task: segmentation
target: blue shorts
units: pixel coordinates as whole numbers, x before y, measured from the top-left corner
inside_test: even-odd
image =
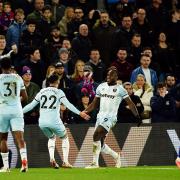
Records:
[[[48,126],[50,127],[41,126],[40,124],[40,128],[43,132],[46,137],[51,138],[55,135],[61,138],[63,138],[66,134],[66,129],[64,125],[62,124],[58,126],[50,126],[52,127]]]
[[[24,121],[23,117],[18,116],[15,114],[0,114],[0,132],[2,133],[6,133],[10,131],[8,130],[16,131],[20,131],[24,132]]]

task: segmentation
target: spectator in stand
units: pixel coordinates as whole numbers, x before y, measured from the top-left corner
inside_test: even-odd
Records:
[[[90,58],[88,62],[86,64],[91,66],[93,70],[93,78],[95,82],[100,83],[105,79],[106,75],[106,71],[105,64],[103,62],[100,58],[100,54],[98,49],[92,49],[90,53]]]
[[[63,91],[66,95],[68,99],[69,99],[71,103],[75,104],[76,101],[74,92],[73,87],[74,89],[74,84],[72,80],[66,75],[64,65],[62,62],[59,62],[55,64],[55,73],[57,73],[59,77],[60,83],[59,82],[59,86],[58,88],[62,90],[63,90]]]
[[[122,100],[122,101],[119,107],[118,114],[118,121],[121,123],[138,123],[136,119],[131,111],[129,107],[125,101],[126,100]],[[139,114],[140,114],[144,111],[144,107],[140,99],[137,95],[134,95],[133,90],[132,84],[129,82],[125,82],[123,85],[123,87],[127,90],[128,94],[135,105],[137,109]]]
[[[67,25],[67,29],[68,39],[69,37],[71,41],[72,40],[78,32],[79,30],[79,26],[82,24],[88,24],[88,22],[84,17],[84,13],[82,8],[80,7],[76,7],[74,10],[74,17]]]
[[[166,85],[167,84],[159,82],[157,86],[157,95],[153,96],[150,103],[152,110],[152,121],[153,123],[166,122],[176,122],[177,119],[176,114],[176,102],[174,98],[168,92],[166,86]]]
[[[41,55],[39,50],[40,49],[36,47],[32,47],[29,51],[28,57],[23,61],[22,62],[22,66],[28,66],[31,70],[32,78],[32,82],[36,83],[40,88],[42,85],[42,83],[45,78],[45,66],[43,60],[41,59]]]
[[[76,85],[76,96],[77,100],[82,99],[80,98],[81,96],[81,90],[82,88],[86,88],[88,90],[89,98],[90,96],[90,101],[93,100],[94,96],[95,98],[95,92],[98,85],[99,84],[95,82],[93,78],[93,70],[91,66],[87,65],[85,65],[84,68],[84,74],[83,81],[82,81]]]
[[[5,35],[6,33],[6,32],[2,24],[3,18],[2,19],[3,7],[3,3],[4,2],[0,1],[0,35]]]
[[[179,32],[180,26],[180,10],[178,9],[174,9],[176,10],[172,10],[170,13],[171,17],[170,16],[170,20],[167,30],[167,39],[170,44],[172,47],[172,48],[176,49],[178,47],[180,39],[180,30]]]
[[[34,0],[34,11],[27,16],[27,19],[35,19],[37,22],[38,23],[41,21],[42,17],[42,9],[43,9],[45,5],[45,1],[43,0]]]
[[[24,82],[25,87],[27,92],[28,98],[27,102],[22,103],[22,105],[23,107],[31,102],[39,91],[40,91],[40,87],[36,84],[37,83],[31,82],[32,76],[30,68],[26,66],[23,66],[21,75]],[[39,109],[40,108],[36,107],[34,108],[29,112],[24,115],[25,124],[37,124],[38,122],[39,115],[38,111],[39,113]]]
[[[87,62],[89,59],[89,54],[92,47],[92,43],[89,37],[89,30],[87,25],[85,24],[81,24],[79,27],[79,33],[75,36],[77,37],[73,38],[72,43],[72,48],[77,54],[78,58],[84,60],[82,61]]]
[[[59,55],[58,52],[61,47],[62,47],[62,43],[63,39],[61,36],[61,34],[58,26],[52,26],[51,29],[50,35],[45,41],[45,45],[43,49],[44,58],[46,61],[47,65],[49,65],[53,63],[57,58],[58,60]]]
[[[172,88],[171,89],[169,92],[175,100],[176,101],[176,105],[177,119],[179,123],[180,121],[180,83],[179,83]]]
[[[3,56],[8,54],[8,51],[6,47],[6,40],[4,35],[0,35],[0,58],[1,60]]]
[[[151,86],[146,82],[145,77],[144,75],[140,74],[139,73],[136,79],[136,81],[133,85],[133,87],[134,95],[135,95],[139,97],[144,107],[144,111],[141,114],[141,118],[144,119],[150,119],[151,117],[151,112],[150,101],[153,95],[153,90]]]
[[[68,49],[69,53],[69,57],[75,61],[75,63],[78,58],[78,55],[77,54],[72,48],[72,47],[71,43],[69,39],[65,38],[62,43],[62,48],[64,48]]]
[[[61,20],[60,22],[59,20],[58,26],[60,29],[61,34],[62,36],[67,38],[68,36],[68,31],[67,27],[68,29],[67,24],[68,24],[73,20],[74,16],[74,9],[71,7],[66,7],[64,15]]]
[[[96,21],[100,19],[100,14],[102,13],[98,10],[91,9],[93,10],[89,11],[88,15],[89,27],[90,31],[92,29],[96,22]]]
[[[133,23],[132,25],[136,32],[141,35],[142,43],[143,48],[145,46],[150,46],[152,45],[151,38],[153,35],[152,27],[151,26],[146,17],[146,10],[141,8],[137,10],[137,17],[133,19]]]
[[[100,52],[101,57],[107,68],[111,63],[111,56],[112,40],[113,35],[116,29],[116,24],[111,20],[110,20],[108,12],[102,11],[100,15],[100,20],[97,20],[97,21],[93,27],[92,31],[92,35],[93,47],[97,48]]]
[[[48,81],[47,83],[47,79],[55,72],[55,66],[53,65],[49,65],[51,66],[48,66],[46,73],[46,77],[42,83],[42,88],[45,88],[49,86]]]
[[[133,36],[135,32],[132,26],[132,20],[131,16],[127,15],[124,15],[122,19],[122,23],[120,27],[118,28],[114,34],[113,39],[113,43],[112,52],[115,57],[116,52],[118,51],[120,47],[125,47],[128,52],[131,45],[131,41],[132,37]]]
[[[135,2],[128,0],[119,0],[121,1],[117,1],[117,3],[116,3],[111,7],[109,11],[113,21],[117,24],[119,24],[119,22],[123,19],[121,18],[125,15],[128,15],[132,17],[136,7],[135,6]]]
[[[146,9],[147,14],[147,18],[151,25],[153,30],[154,34],[152,38],[153,42],[154,43],[160,32],[165,30],[167,28],[168,22],[167,24],[168,17],[168,13],[167,9],[163,6],[162,0],[152,0],[152,2],[150,6]]]
[[[139,60],[141,56],[142,49],[141,42],[141,35],[139,34],[134,34],[131,40],[131,44],[130,51],[128,53],[128,62],[130,63],[135,67],[137,67],[139,64]]]
[[[175,60],[176,62],[175,52],[169,45],[166,41],[166,34],[163,32],[159,33],[158,42],[155,46],[154,55],[154,62],[159,65],[159,73],[156,69],[158,76],[159,74],[159,81],[162,81],[162,83],[165,79],[165,74],[170,73],[174,73],[176,69]]]
[[[12,22],[14,21],[14,12],[12,11],[11,4],[10,2],[4,2],[3,5],[3,11],[0,17],[0,24],[4,27],[2,27],[5,32],[7,32],[7,30]]]
[[[130,80],[132,84],[133,83],[136,81],[138,74],[140,74],[144,75],[145,78],[147,83],[155,89],[155,88],[157,84],[158,80],[157,76],[156,71],[152,70],[154,69],[149,68],[149,66],[151,62],[151,60],[149,56],[144,54],[143,54],[140,59],[140,66],[133,70],[132,74],[131,75],[131,76]]]
[[[61,62],[62,64],[63,62],[64,68],[66,75],[70,75],[68,76],[72,75],[74,68],[75,63],[74,60],[69,58],[69,51],[65,48],[60,48],[59,51],[59,55],[58,59],[56,59],[55,63]]]
[[[61,0],[51,0],[51,4],[53,16],[53,20],[54,20],[56,24],[61,20],[64,14],[65,10],[66,7],[62,4],[61,5]]]
[[[84,61],[83,61],[79,59],[75,64],[74,72],[71,77],[71,78],[75,84],[77,84],[81,82],[82,80],[83,82],[84,76],[84,68],[85,64]]]
[[[76,107],[81,111],[82,111],[87,108],[90,103],[91,103],[88,91],[86,88],[82,88],[81,91],[81,99],[77,106]],[[97,110],[93,110],[93,111],[89,113],[90,118],[91,117],[88,121],[84,122],[86,121],[82,121],[82,119],[74,114],[74,118],[73,118],[75,122],[75,123],[79,124],[86,123],[95,123],[96,121]]]
[[[26,21],[27,28],[23,31],[20,37],[19,52],[19,53],[23,60],[26,57],[29,51],[29,49],[30,49],[34,46],[39,47],[41,50],[41,48],[43,45],[43,40],[41,35],[37,28],[36,23],[36,21],[32,19],[30,19]]]
[[[26,29],[26,23],[24,19],[25,18],[24,11],[21,9],[16,9],[15,12],[15,20],[10,26],[7,31],[6,37],[7,45],[8,50],[10,50],[14,44],[17,48],[17,52],[18,51],[19,45],[20,36],[22,32]]]
[[[165,82],[168,93],[169,91],[170,93],[171,89],[175,88],[176,84],[176,77],[172,74],[166,74],[165,78]]]
[[[118,80],[122,80],[120,81],[125,82],[129,80],[132,72],[133,70],[133,65],[131,64],[126,60],[127,56],[127,50],[123,48],[120,48],[117,53],[117,60],[112,63],[111,66],[112,67],[116,67],[116,68],[118,72]]]
[[[50,35],[51,29],[54,25],[55,27],[55,23],[52,19],[52,10],[50,5],[46,5],[42,10],[42,17],[38,25],[40,31],[42,35],[44,40],[48,38]]]

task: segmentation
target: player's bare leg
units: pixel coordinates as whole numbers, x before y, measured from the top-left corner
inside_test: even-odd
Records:
[[[28,167],[27,154],[26,144],[24,140],[24,133],[21,131],[14,131],[15,138],[17,142],[19,148],[22,164],[22,166],[20,171],[22,172],[26,172],[28,171]]]
[[[69,155],[69,147],[70,149],[69,139],[67,135],[67,133],[62,139],[61,137],[62,141],[62,145],[63,157],[63,162],[62,167],[65,168],[72,168],[73,166],[69,163],[68,159]]]
[[[99,125],[96,129],[93,136],[93,161],[91,165],[86,167],[87,168],[98,168],[99,166],[99,155],[101,151],[101,139],[102,139],[106,136],[107,132],[107,130],[101,126]]]
[[[3,162],[3,166],[0,170],[0,172],[10,172],[9,167],[9,160],[8,155],[9,157],[7,142],[8,133],[0,133],[0,139],[1,145],[0,143],[1,154]]]
[[[49,137],[48,144],[48,149],[49,153],[50,161],[51,166],[55,169],[59,169],[59,166],[55,160],[54,155],[55,149],[55,145],[56,137],[54,136],[50,138]]]

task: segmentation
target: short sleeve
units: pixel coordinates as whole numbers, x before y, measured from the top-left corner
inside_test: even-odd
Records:
[[[25,90],[25,86],[22,78],[20,76],[19,78],[20,84],[20,88],[21,90]]]
[[[101,97],[100,88],[101,90],[101,85],[99,85],[96,90],[96,95],[94,96],[98,97]]]
[[[127,90],[121,86],[119,86],[119,90],[120,96],[124,99],[128,97],[129,97]]]

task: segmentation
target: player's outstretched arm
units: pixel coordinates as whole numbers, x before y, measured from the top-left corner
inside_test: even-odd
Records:
[[[92,102],[92,103],[88,105],[88,106],[84,111],[84,112],[88,113],[92,111],[93,110],[98,107],[100,100],[100,98],[99,97],[95,97]]]
[[[23,113],[26,113],[33,109],[33,108],[38,104],[40,103],[38,101],[34,99],[34,100],[23,108]]]
[[[137,109],[135,105],[131,99],[129,98],[131,97],[127,97],[126,99],[125,97],[125,100],[129,107],[132,112],[136,118],[136,119],[138,123],[137,127],[138,126],[141,126],[139,125],[143,122],[142,121],[139,114]]]
[[[84,112],[80,112],[74,105],[70,103],[66,97],[64,96],[61,100],[61,101],[68,109],[76,114],[80,115],[83,119],[87,120],[91,119],[89,118],[91,117]]]

